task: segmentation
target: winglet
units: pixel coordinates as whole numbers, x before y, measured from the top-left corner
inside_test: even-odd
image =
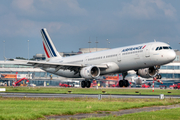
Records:
[[[46,57],[46,60],[48,60],[52,58],[58,58],[56,57],[61,58],[62,58],[56,49],[46,29],[47,28],[43,28],[42,30],[41,28],[41,32],[43,40],[43,46]]]

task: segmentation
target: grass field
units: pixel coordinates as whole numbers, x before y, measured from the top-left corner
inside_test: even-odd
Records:
[[[180,103],[180,99],[166,99],[162,100],[158,99],[127,99],[103,98],[102,100],[98,100],[94,98],[8,98],[0,97],[0,118],[1,120],[18,119],[36,119],[41,118],[45,119],[45,116],[56,115],[70,115],[78,113],[89,113],[103,111],[117,111],[123,109],[137,108],[142,107],[149,106],[168,105]]]
[[[152,90],[153,89],[145,89],[147,88],[142,89],[128,88],[123,89],[115,88],[101,88],[97,89],[93,88],[68,88],[52,87],[33,87],[14,87],[16,88],[10,87],[6,87],[6,92],[17,92],[34,93],[61,93],[66,94],[69,92],[67,91],[72,91],[72,94],[102,94],[102,91],[106,91],[105,95],[106,94],[124,94],[139,95],[137,94],[146,95],[157,95],[161,94],[168,95],[180,95],[180,90],[168,89],[155,89],[153,93]],[[138,93],[135,92],[139,91],[138,92]],[[167,93],[170,92],[172,93]]]
[[[170,109],[166,110],[168,109],[163,110],[150,112],[146,112],[136,113],[130,114],[119,116],[111,116],[96,118],[87,118],[82,120],[180,120],[180,108],[176,108],[174,109]]]

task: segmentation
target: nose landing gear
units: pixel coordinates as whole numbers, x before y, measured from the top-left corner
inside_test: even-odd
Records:
[[[159,74],[158,74],[154,77],[157,79],[161,79],[163,77]]]

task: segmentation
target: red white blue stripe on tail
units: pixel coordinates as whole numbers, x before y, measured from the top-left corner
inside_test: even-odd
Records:
[[[44,28],[45,29],[41,29],[41,32],[43,40],[43,46],[46,56],[46,58],[60,57],[60,56],[55,47],[46,29]]]

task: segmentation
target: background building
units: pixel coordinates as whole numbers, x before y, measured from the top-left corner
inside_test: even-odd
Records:
[[[59,52],[60,55],[64,57],[76,55],[81,54],[92,52],[100,51],[110,49],[108,48],[79,48],[79,51],[77,52],[72,52],[74,51],[70,52]],[[45,60],[46,59],[44,54],[37,54],[33,56],[33,59],[36,60]]]

